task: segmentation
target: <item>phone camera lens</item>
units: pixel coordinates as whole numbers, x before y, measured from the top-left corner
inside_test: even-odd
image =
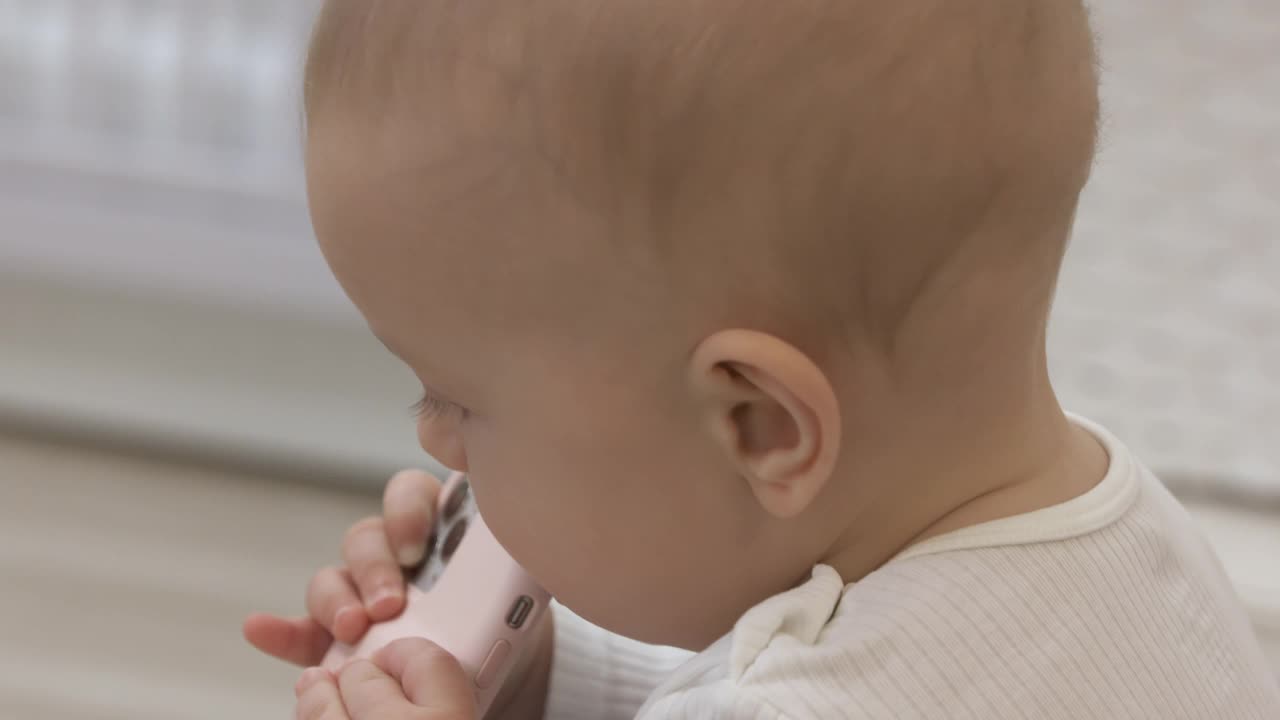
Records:
[[[441,551],[443,561],[448,562],[457,550],[460,545],[467,530],[468,524],[466,518],[461,518],[452,527],[445,538]]]
[[[429,560],[435,550],[438,543],[438,536],[437,532],[433,530],[427,540],[424,556],[424,560]]]
[[[452,519],[461,509],[469,494],[469,485],[465,479],[457,484],[451,491],[444,505],[443,514],[445,520]]]

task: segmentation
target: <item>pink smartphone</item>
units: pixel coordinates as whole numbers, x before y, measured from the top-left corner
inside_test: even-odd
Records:
[[[323,666],[335,671],[350,657],[368,657],[391,642],[408,637],[421,637],[431,640],[455,656],[470,679],[481,718],[504,682],[517,656],[548,608],[550,597],[503,549],[486,527],[476,508],[465,474],[454,474],[446,483],[440,496],[438,517],[424,564],[409,577],[406,609],[395,619],[374,625],[354,647],[336,643],[323,660]]]

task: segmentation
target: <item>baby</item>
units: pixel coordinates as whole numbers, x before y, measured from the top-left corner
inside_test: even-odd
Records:
[[[491,715],[502,718],[1280,718],[1280,692],[1222,570],[1186,513],[1114,436],[1060,408],[1048,376],[1044,335],[1057,275],[1094,154],[1099,108],[1091,27],[1079,0],[959,3],[940,0],[330,0],[314,34],[306,81],[306,158],[313,221],[325,258],[374,333],[418,375],[425,390],[418,427],[422,447],[446,466],[466,472],[495,537],[560,602]],[[402,569],[421,560],[438,483],[411,470],[388,484],[384,517],[359,523],[346,536],[343,568],[320,571],[309,588],[307,619],[250,617],[245,635],[266,653],[314,666],[333,637],[350,642],[404,607]],[[474,713],[457,664],[425,640],[398,644],[335,675],[313,668],[299,681],[299,718],[466,718]]]

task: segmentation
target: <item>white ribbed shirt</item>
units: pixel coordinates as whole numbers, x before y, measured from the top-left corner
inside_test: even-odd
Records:
[[[846,585],[832,568],[818,565],[807,583],[748,610],[731,633],[698,655],[634,643],[589,624],[557,605],[557,642],[547,720],[602,720],[688,718],[707,720],[886,718],[920,720],[1095,720],[1280,720],[1280,684],[1268,666],[1245,613],[1217,559],[1185,510],[1121,443],[1098,426],[1077,418],[1108,450],[1111,467],[1093,490],[1064,504],[955,531],[914,545],[865,578]]]

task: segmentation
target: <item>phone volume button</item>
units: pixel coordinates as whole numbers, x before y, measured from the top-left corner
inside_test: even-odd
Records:
[[[482,665],[475,678],[475,683],[478,688],[485,689],[492,685],[502,669],[512,649],[510,643],[505,640],[499,640],[494,645]]]

